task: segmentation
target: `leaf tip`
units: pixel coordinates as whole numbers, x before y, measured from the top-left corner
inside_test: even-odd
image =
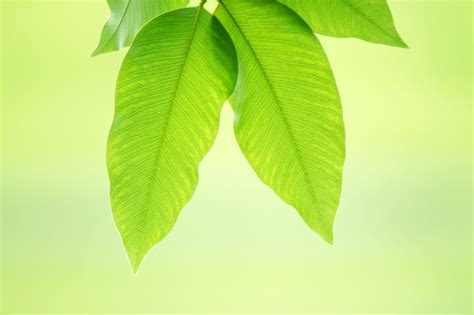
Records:
[[[333,245],[334,239],[334,235],[332,227],[328,229],[323,230],[325,231],[320,231],[318,234],[322,237],[324,241],[328,243],[329,245]]]
[[[394,30],[394,32],[392,36],[392,46],[398,47],[401,48],[409,48],[408,44],[407,44],[398,32],[399,31]]]
[[[401,48],[407,49],[410,48],[406,42],[400,37],[398,43],[398,45],[397,46]]]
[[[130,264],[134,273],[137,274],[139,268],[146,254],[146,251],[145,253],[141,251],[136,248],[127,248],[127,252]]]
[[[90,55],[91,58],[101,54],[104,52],[99,48],[101,47],[97,47]]]
[[[320,220],[316,222],[313,221],[303,217],[304,220],[311,229],[317,234],[327,243],[330,245],[333,245],[334,239],[334,234],[333,230],[334,222],[334,218],[329,219],[327,218],[320,218]]]
[[[133,274],[137,274],[138,272],[139,266],[140,268],[141,261],[135,262],[132,261],[131,263],[133,272],[135,273]]]

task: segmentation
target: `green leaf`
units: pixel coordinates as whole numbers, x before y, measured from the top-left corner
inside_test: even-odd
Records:
[[[239,64],[239,77],[232,103],[236,114],[235,131],[241,149],[262,181],[268,185],[287,203],[295,207],[308,225],[328,242],[332,242],[333,236],[332,229],[341,189],[341,178],[345,152],[344,145],[344,131],[339,96],[329,63],[319,42],[303,20],[282,4],[268,0],[222,0],[215,13],[231,37],[237,52]]]
[[[120,232],[134,270],[138,268],[145,254],[171,230],[181,210],[193,195],[198,179],[198,165],[212,145],[216,136],[222,106],[233,90],[237,72],[236,56],[231,40],[217,19],[199,7],[181,9],[159,16],[146,25],[138,34],[123,63],[118,79],[116,95],[116,111],[108,143],[107,161],[111,187],[111,200],[114,218]]]
[[[354,37],[371,42],[406,48],[408,47],[398,33],[395,27],[391,12],[386,0],[279,0],[299,14],[316,33],[337,37]]]
[[[145,23],[154,17],[169,11],[177,9],[186,6],[189,0],[109,0],[107,1],[111,11],[111,16],[103,28],[100,40],[98,46],[92,54],[94,56],[99,54],[118,50],[131,44],[135,36]]]

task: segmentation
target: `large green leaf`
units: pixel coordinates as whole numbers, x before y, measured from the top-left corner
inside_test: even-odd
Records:
[[[371,42],[384,44],[401,47],[407,47],[395,28],[393,18],[386,0],[279,0],[299,14],[310,26],[314,32],[321,34],[338,37],[356,37]]]
[[[146,25],[139,33],[124,61],[118,79],[116,95],[116,110],[108,144],[107,162],[111,186],[111,200],[114,218],[135,271],[145,254],[158,242],[166,236],[176,221],[180,211],[193,195],[198,179],[198,165],[211,146],[216,136],[222,105],[233,91],[237,72],[237,61],[231,40],[217,19],[200,7],[181,9],[159,16]]]
[[[189,0],[107,0],[111,11],[111,16],[103,28],[100,40],[98,46],[92,54],[94,56],[99,54],[118,50],[131,44],[136,34],[143,26],[147,22],[154,17],[169,11],[186,6]]]
[[[232,103],[236,114],[235,131],[241,149],[262,181],[268,185],[286,202],[295,207],[308,225],[328,242],[332,242],[333,237],[332,228],[341,189],[341,176],[345,153],[344,144],[344,131],[339,96],[329,63],[321,46],[309,27],[293,12],[282,4],[269,0],[222,0],[215,13],[231,37],[237,52],[239,64],[239,77]]]

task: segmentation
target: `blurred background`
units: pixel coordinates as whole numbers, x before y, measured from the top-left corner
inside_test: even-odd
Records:
[[[230,106],[224,108],[218,140],[200,167],[200,184],[191,202],[185,207],[172,233],[149,253],[136,276],[132,271],[111,215],[105,161],[105,144],[113,113],[115,81],[124,52],[89,58],[109,13],[106,1],[1,0],[1,94],[2,115],[1,310],[5,313],[262,313],[472,313],[472,77],[473,3],[469,1],[389,1],[400,33],[411,48],[407,50],[377,45],[356,40],[320,37],[330,59],[342,97],[347,134],[347,153],[342,200],[336,222],[334,246],[327,245],[303,223],[298,214],[258,180],[234,141]]]

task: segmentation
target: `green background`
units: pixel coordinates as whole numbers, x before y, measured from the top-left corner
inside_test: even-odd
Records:
[[[333,67],[342,97],[347,134],[347,155],[342,200],[336,222],[334,246],[327,245],[303,223],[298,214],[258,180],[240,152],[232,133],[232,114],[228,105],[224,108],[218,140],[201,166],[199,186],[192,200],[185,208],[171,234],[147,256],[137,275],[133,274],[111,216],[105,162],[105,144],[113,113],[114,83],[124,52],[88,58],[98,40],[101,28],[109,14],[105,1],[7,1],[1,1],[2,175],[2,309],[4,313],[26,312],[41,313],[64,312],[92,313],[193,312],[341,313],[372,312],[401,313],[471,313],[472,309],[472,86],[472,25],[473,3],[469,1],[390,1],[398,29],[411,48],[407,50],[375,45],[352,39],[321,38]]]

